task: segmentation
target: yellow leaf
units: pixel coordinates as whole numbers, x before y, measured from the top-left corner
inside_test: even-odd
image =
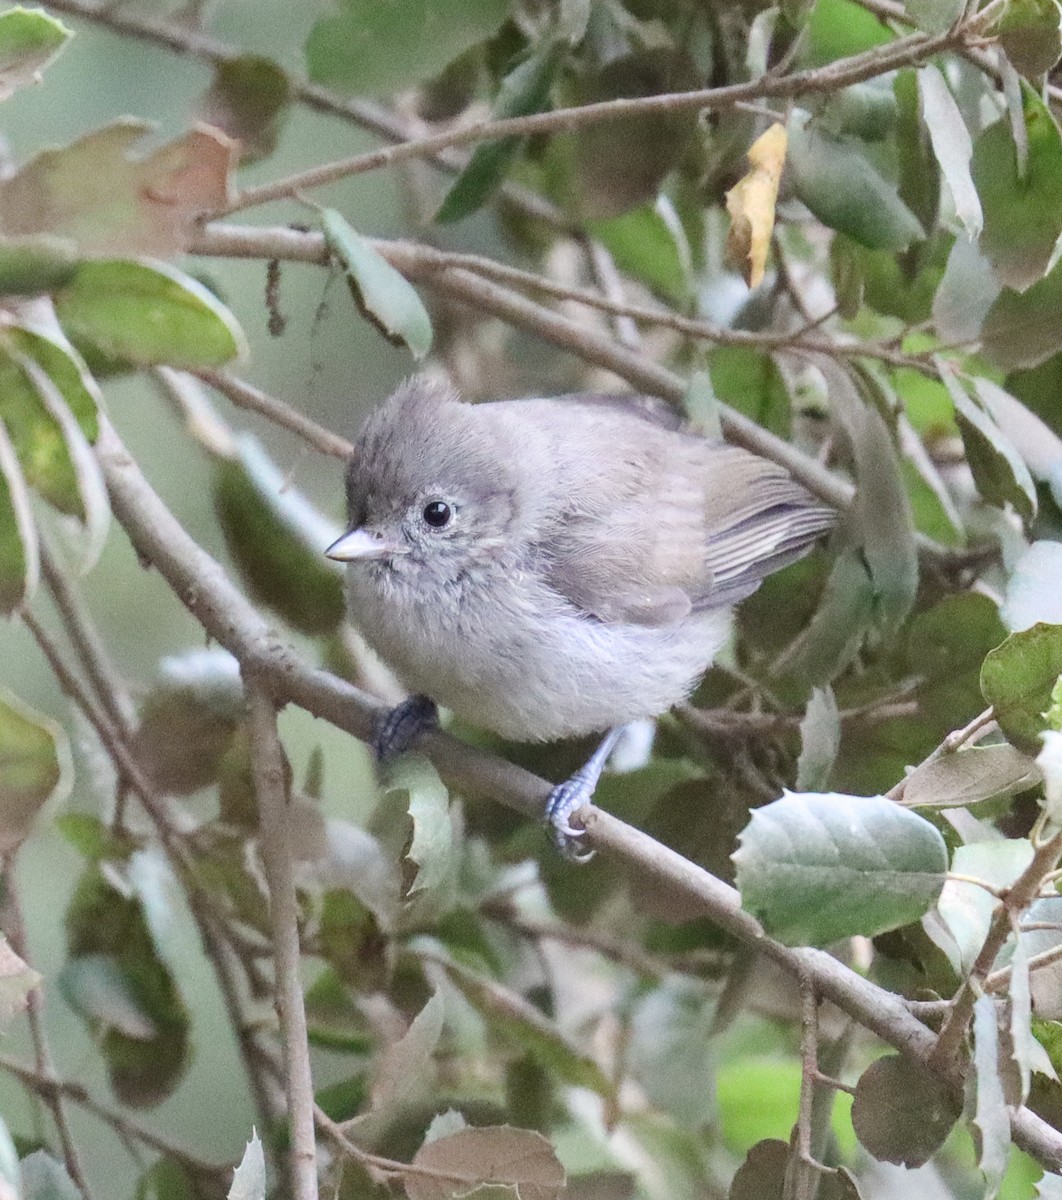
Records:
[[[749,288],[755,288],[762,281],[770,239],[774,224],[776,200],[787,147],[787,134],[783,125],[775,123],[755,141],[747,153],[752,168],[726,195],[727,208],[732,220],[726,243],[726,259],[735,270],[740,270]]]

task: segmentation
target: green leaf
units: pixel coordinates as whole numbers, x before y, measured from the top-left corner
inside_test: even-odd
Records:
[[[960,16],[963,10],[962,0],[905,0],[904,9],[918,27],[926,33],[939,34],[950,28]]]
[[[999,1040],[995,999],[990,995],[983,995],[975,1002],[973,1016],[975,1103],[974,1122],[980,1134],[978,1164],[986,1180],[985,1200],[994,1200],[1006,1170],[1010,1149],[1010,1120],[999,1069]]]
[[[1035,485],[1024,461],[1010,441],[985,410],[966,390],[965,385],[946,364],[938,359],[938,370],[954,402],[956,420],[962,435],[967,461],[982,499],[987,503],[1002,507],[1009,502],[1025,521],[1031,521],[1037,511],[1037,495]]]
[[[266,1200],[266,1167],[263,1147],[256,1131],[252,1131],[252,1135],[239,1164],[234,1171],[232,1184],[227,1194],[227,1200]]]
[[[373,1038],[366,1032],[364,1015],[352,998],[336,970],[327,967],[305,992],[305,1003],[310,1042],[315,1045],[356,1054],[368,1053],[373,1047]]]
[[[867,10],[851,0],[817,0],[806,27],[805,42],[800,57],[801,64],[809,66],[824,66],[844,57],[849,57],[888,43],[896,37],[889,27]]]
[[[788,387],[773,357],[750,347],[719,347],[711,352],[708,360],[712,385],[719,400],[738,410],[764,428],[787,440],[791,435],[792,405]]]
[[[253,598],[279,615],[294,628],[313,637],[334,632],[345,613],[342,570],[323,556],[323,550],[338,534],[334,527],[291,485],[254,437],[244,434],[235,440],[235,455],[217,462],[213,487],[215,509],[229,552]]]
[[[835,137],[811,123],[807,114],[797,112],[790,123],[789,149],[787,160],[795,193],[822,223],[871,249],[901,250],[926,236],[917,218],[900,198],[896,186],[880,174],[855,140]]]
[[[797,649],[784,666],[787,676],[801,679],[814,686],[824,686],[837,677],[855,658],[874,619],[874,586],[862,556],[853,550],[844,550],[836,559],[828,577],[819,606],[813,614]]]
[[[30,323],[5,326],[0,332],[0,342],[38,365],[58,391],[64,403],[73,415],[86,439],[91,443],[96,441],[102,396],[99,387],[80,356],[58,328],[46,330]]]
[[[5,689],[0,689],[0,853],[8,854],[26,837],[38,812],[53,797],[68,793],[72,780],[72,764],[67,737],[56,723],[25,705]]]
[[[21,88],[39,82],[39,71],[54,60],[73,35],[60,21],[41,10],[15,6],[0,14],[0,100],[6,99]]]
[[[98,866],[92,865],[82,875],[65,915],[69,960],[109,961],[112,973],[122,979],[125,998],[120,1007],[82,1013],[107,1066],[111,1086],[122,1103],[138,1107],[152,1106],[167,1097],[178,1084],[188,1064],[191,1021],[171,972],[161,956],[152,932],[144,905],[132,889],[128,895],[118,892]],[[136,1010],[143,1020],[134,1037],[114,1024],[115,1019]],[[149,1025],[155,1032],[147,1037]]]
[[[1005,370],[1037,367],[1062,349],[1062,260],[1048,274],[1023,292],[1004,288],[990,307],[982,327],[982,350],[991,362]],[[1023,222],[1031,218],[1032,207],[1028,216],[1021,216]]]
[[[800,724],[801,747],[797,765],[796,787],[798,791],[819,791],[826,785],[831,770],[840,748],[841,729],[837,706],[832,690],[827,687],[813,689],[804,717]]]
[[[904,483],[895,442],[880,413],[860,398],[849,375],[834,362],[822,361],[821,366],[828,385],[831,403],[848,436],[855,464],[856,494],[848,516],[850,532],[862,548],[862,558],[870,573],[874,594],[876,622],[885,634],[895,630],[911,610],[917,591],[919,578],[913,516]]]
[[[64,966],[56,983],[65,1000],[78,1015],[98,1029],[112,1029],[135,1041],[149,1041],[159,1033],[156,1025],[138,1002],[132,985],[113,959],[103,955],[85,955],[70,959]]]
[[[18,238],[0,237],[0,296],[16,295],[31,296],[53,291],[69,282],[76,271],[79,259],[77,243],[71,239],[44,233]]]
[[[689,295],[691,267],[689,244],[674,209],[666,198],[661,197],[655,203],[614,217],[587,221],[586,227],[589,234],[604,245],[622,271],[633,276],[661,296],[675,300],[684,300]]]
[[[578,214],[585,218],[610,218],[654,201],[666,176],[677,164],[698,125],[696,111],[689,109],[672,113],[660,112],[588,125],[575,131],[574,146]],[[613,58],[576,76],[575,94],[569,101],[580,105],[694,90],[703,80],[686,51],[673,45],[644,47]]]
[[[359,235],[353,230],[340,213],[332,209],[324,209],[321,215],[326,240],[331,251],[342,265],[355,302],[360,312],[394,345],[406,345],[417,360],[424,357],[431,347],[433,336],[430,317],[413,286]]]
[[[203,285],[164,263],[116,259],[100,259],[81,262],[71,283],[55,296],[56,311],[66,333],[79,345],[86,344],[105,355],[142,366],[165,365],[188,369],[216,367],[246,354],[244,337],[232,314]]]
[[[435,216],[436,223],[443,224],[456,222],[480,208],[500,185],[525,139],[518,137],[509,137],[481,143],[477,146],[468,164],[452,185]],[[491,112],[492,120],[523,116],[542,111],[548,106],[551,87],[563,53],[563,43],[547,40],[503,78]]]
[[[159,1159],[138,1179],[135,1200],[200,1200],[194,1177],[182,1163],[164,1157]]]
[[[402,891],[409,901],[424,893],[434,918],[438,918],[453,905],[456,889],[457,852],[449,808],[449,792],[429,760],[420,754],[404,754],[388,766],[383,788],[389,798],[396,793],[402,794],[412,823],[412,838],[405,856],[407,867]]]
[[[785,1184],[790,1161],[790,1147],[788,1142],[774,1137],[757,1142],[749,1148],[745,1159],[734,1175],[728,1194],[728,1200],[783,1200]]]
[[[957,218],[963,226],[969,239],[976,239],[981,233],[983,222],[981,203],[971,176],[972,141],[964,120],[943,76],[935,65],[930,64],[918,71],[918,87],[923,119],[942,173],[951,193]]]
[[[1062,34],[1059,29],[1062,12],[1056,0],[1010,0],[999,22],[997,32],[1004,52],[1018,72],[1034,81],[1051,69],[1062,54]]]
[[[962,1103],[953,1086],[918,1062],[898,1055],[886,1055],[876,1060],[861,1076],[856,1088],[851,1115],[853,1126],[861,1144],[875,1159],[912,1168],[924,1165],[943,1144],[962,1112]]]
[[[940,280],[932,301],[932,317],[939,337],[946,342],[962,343],[978,341],[987,315],[1000,293],[1001,286],[989,261],[981,252],[977,242],[957,236],[949,253],[944,273]]]
[[[1048,108],[1029,85],[1022,83],[1022,110],[1028,142],[1028,161],[1023,174],[1020,170],[1009,117],[1002,117],[977,137],[973,150],[972,173],[985,215],[980,247],[1005,285],[1020,292],[1042,278],[1062,228],[1062,137]]]
[[[304,45],[309,76],[316,83],[361,94],[377,95],[399,89],[404,91],[419,82],[433,77],[467,49],[492,35],[508,16],[508,0],[465,0],[458,6],[447,0],[341,0],[338,14],[318,19]]]
[[[1039,734],[1046,728],[1045,713],[1051,702],[1051,692],[1062,672],[1062,626],[1039,623],[1028,629],[1012,634],[986,657],[981,672],[981,686],[986,701],[993,706],[996,718],[1005,735],[1020,748],[1035,754],[1040,749]]]
[[[138,726],[131,744],[140,765],[162,791],[188,794],[216,781],[223,756],[229,748],[244,711],[245,699],[237,661],[226,650],[195,650],[161,660],[158,680],[142,702]]]
[[[939,896],[947,868],[947,854],[943,838],[930,823],[882,797],[863,798],[832,793],[786,793],[783,798],[754,811],[733,856],[744,907],[761,920],[769,933],[790,945],[826,945],[840,938],[857,935],[872,936],[919,919]]]
[[[216,62],[212,84],[199,102],[199,118],[239,142],[241,162],[251,162],[270,155],[274,149],[291,96],[291,83],[285,72],[272,60],[261,55],[244,54]]]
[[[588,1088],[607,1098],[614,1095],[614,1085],[590,1056],[564,1035],[560,1029],[537,1008],[517,993],[452,959],[446,959],[441,962],[450,980],[496,1032],[512,1044],[526,1051],[554,1077],[572,1086]]]
[[[1008,744],[1003,743],[996,745],[978,746],[943,755],[917,767],[905,780],[902,802],[907,807],[938,807],[967,806],[993,797],[1014,795],[1035,785],[1039,780],[1039,773],[1032,758]]]
[[[1035,541],[1018,559],[1008,580],[1001,616],[1010,631],[1015,632],[1027,629],[1038,623],[1062,625],[1062,589],[1058,586],[1062,577],[1062,544],[1054,541]]]
[[[372,1107],[377,1110],[399,1110],[415,1097],[425,1092],[434,1076],[434,1054],[442,1032],[445,1007],[442,995],[434,991],[423,1007],[413,1019],[405,1033],[396,1041],[389,1044],[376,1058],[371,1093]]]
[[[350,891],[340,888],[329,888],[322,897],[318,931],[318,942],[321,955],[334,969],[339,979],[364,993],[374,993],[386,987],[391,973],[393,955],[390,942],[380,928],[372,911]]]
[[[8,615],[17,610],[36,590],[39,573],[39,554],[37,534],[28,493],[15,450],[2,421],[0,421],[0,614]]]
[[[985,888],[957,879],[949,879],[940,893],[937,912],[951,943],[927,920],[927,932],[947,955],[957,973],[965,975],[970,971],[987,936],[997,904],[995,896]],[[953,857],[952,870],[957,874],[981,880],[997,888],[1006,888],[1016,880],[1032,859],[1033,851],[1030,841],[1021,839],[1001,839],[959,846]]]
[[[685,1128],[695,1131],[703,1129],[717,1117],[715,1089],[703,1087],[703,1081],[714,1076],[719,1054],[712,1040],[715,1004],[706,1000],[701,988],[686,981],[668,979],[644,993],[638,1000],[630,1017],[625,1050],[626,1071],[656,1109],[669,1115]]]
[[[82,1194],[75,1185],[63,1165],[44,1151],[38,1150],[21,1161],[22,1181],[22,1200],[81,1200]]]

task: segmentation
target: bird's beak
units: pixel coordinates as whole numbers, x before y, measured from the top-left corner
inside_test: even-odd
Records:
[[[364,528],[356,528],[345,533],[327,548],[324,553],[328,558],[342,562],[352,562],[366,560],[377,560],[408,552],[407,548],[378,531]]]

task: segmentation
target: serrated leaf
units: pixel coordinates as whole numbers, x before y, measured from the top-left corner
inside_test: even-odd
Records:
[[[1036,1184],[1036,1200],[1062,1200],[1062,1175],[1046,1172]]]
[[[199,214],[224,207],[229,200],[229,174],[235,160],[235,144],[220,131],[202,126],[136,160],[128,153],[152,128],[133,118],[127,118],[93,131],[68,146],[42,151],[0,185],[0,233],[10,237],[44,234],[72,239],[83,256],[144,255],[170,259],[187,249]]]
[[[859,1078],[851,1111],[852,1124],[860,1143],[875,1159],[911,1168],[924,1165],[943,1144],[962,1112],[962,1103],[953,1086],[915,1060],[897,1055],[886,1055],[876,1060]]]
[[[397,89],[406,90],[418,82],[434,77],[465,50],[491,36],[505,20],[508,14],[507,0],[465,0],[456,6],[449,0],[342,0],[337,13],[320,18],[314,25],[304,47],[308,70],[314,82],[364,95],[377,95]]]
[[[82,1200],[82,1194],[75,1185],[63,1165],[44,1151],[38,1150],[21,1161],[22,1183],[22,1200]]]
[[[1023,82],[1021,97],[1024,125],[1028,143],[1028,158],[1024,171],[1020,169],[1009,118],[1003,117],[983,131],[975,141],[971,169],[985,217],[980,246],[1004,284],[1021,292],[1043,277],[1062,227],[1062,137],[1049,110],[1031,87]]]
[[[1036,754],[1040,748],[1039,735],[1046,726],[1044,715],[1051,702],[1051,693],[1062,671],[1062,625],[1038,623],[1030,628],[1010,635],[1002,644],[987,655],[981,670],[981,687],[986,700],[993,706],[996,718],[1005,735],[1020,748]]]
[[[924,819],[882,797],[858,797],[829,793],[786,793],[783,798],[754,811],[733,857],[743,906],[762,921],[769,933],[790,945],[824,945],[850,935],[871,936],[919,919],[939,896],[947,867],[947,851],[939,832]]]
[[[451,1197],[466,1195],[483,1185],[500,1185],[514,1188],[518,1200],[556,1200],[564,1189],[565,1173],[549,1142],[541,1133],[507,1126],[478,1126],[459,1130],[424,1143],[414,1156],[412,1165],[453,1176],[452,1180],[411,1173],[403,1177],[408,1200],[447,1200]]]
[[[417,360],[423,358],[431,348],[433,335],[430,317],[413,286],[362,237],[354,231],[338,211],[326,208],[321,215],[327,244],[342,266],[358,309],[393,345],[406,345]]]
[[[954,945],[947,945],[934,938],[951,960],[957,972],[965,976],[971,969],[987,936],[998,902],[992,892],[983,887],[957,879],[948,879],[938,899],[937,911]],[[978,842],[957,847],[951,867],[954,873],[982,881],[995,888],[1005,888],[1014,882],[1028,866],[1033,854],[1031,843],[1023,839],[1001,839],[988,842]]]
[[[1009,744],[972,747],[948,754],[920,765],[906,779],[901,803],[909,807],[938,807],[965,806],[998,796],[1009,796],[1036,785],[1040,776],[1033,759]]]
[[[8,854],[20,844],[29,833],[35,818],[45,804],[54,797],[67,794],[72,782],[73,769],[68,741],[62,729],[54,722],[23,703],[5,689],[0,689],[0,853]]]
[[[499,186],[524,141],[521,137],[510,137],[482,143],[477,146],[468,164],[452,185],[435,216],[436,224],[454,223],[480,208]],[[491,119],[503,119],[527,115],[541,111],[548,106],[550,90],[563,53],[563,43],[547,40],[503,78],[491,111]]]
[[[944,362],[938,359],[938,370],[955,406],[955,415],[963,440],[967,461],[984,502],[1001,507],[1009,502],[1026,521],[1031,521],[1037,510],[1037,496],[1035,484],[1023,459],[989,414],[968,392],[964,384]]]
[[[800,724],[801,746],[797,764],[796,787],[798,791],[819,791],[824,787],[840,748],[841,728],[837,706],[832,690],[828,687],[813,689],[804,717]]]
[[[980,236],[983,225],[982,207],[971,174],[972,140],[958,107],[939,69],[931,63],[918,71],[918,88],[923,118],[937,160],[952,197],[956,215],[971,240]]]
[[[917,218],[900,198],[896,186],[882,176],[853,139],[835,137],[809,123],[806,114],[797,114],[790,124],[788,159],[794,191],[820,221],[829,228],[842,232],[870,249],[901,250],[926,236]]]
[[[1010,1121],[999,1070],[999,1043],[995,1001],[991,995],[983,995],[974,1004],[973,1022],[975,1091],[976,1095],[974,1121],[980,1136],[978,1164],[986,1180],[985,1200],[994,1200],[1007,1167],[1010,1148]]]
[[[0,14],[0,100],[6,99],[21,88],[39,82],[41,69],[53,61],[73,35],[60,21],[41,10],[15,6]]]
[[[252,1134],[239,1164],[234,1171],[233,1180],[227,1195],[227,1200],[265,1200],[266,1192],[266,1168],[263,1147],[256,1130],[252,1130]]]
[[[116,259],[101,259],[82,262],[70,283],[55,296],[56,312],[65,331],[78,346],[84,344],[112,358],[142,366],[163,365],[189,369],[216,367],[246,354],[244,335],[230,312],[201,284],[165,263]]]
[[[412,838],[405,856],[413,868],[402,889],[408,900],[426,892],[434,915],[438,917],[452,905],[455,891],[456,850],[449,808],[449,792],[431,763],[423,755],[407,754],[400,757],[387,770],[384,786],[386,794],[398,792],[405,793],[405,802],[412,824]]]
[[[339,533],[287,479],[255,438],[243,434],[236,439],[234,456],[217,461],[213,487],[215,509],[227,546],[254,600],[269,608],[299,631],[314,637],[335,632],[345,613],[342,569],[324,557],[322,551]]]

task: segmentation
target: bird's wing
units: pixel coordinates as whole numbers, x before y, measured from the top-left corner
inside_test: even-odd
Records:
[[[542,407],[539,427],[556,429],[549,457],[559,473],[561,501],[543,524],[540,544],[550,585],[579,609],[606,622],[669,625],[693,612],[732,604],[752,593],[767,575],[803,555],[836,518],[835,512],[819,503],[780,466],[738,448],[711,442],[675,428],[623,400],[581,396],[520,403]],[[552,406],[565,405],[563,420]]]

